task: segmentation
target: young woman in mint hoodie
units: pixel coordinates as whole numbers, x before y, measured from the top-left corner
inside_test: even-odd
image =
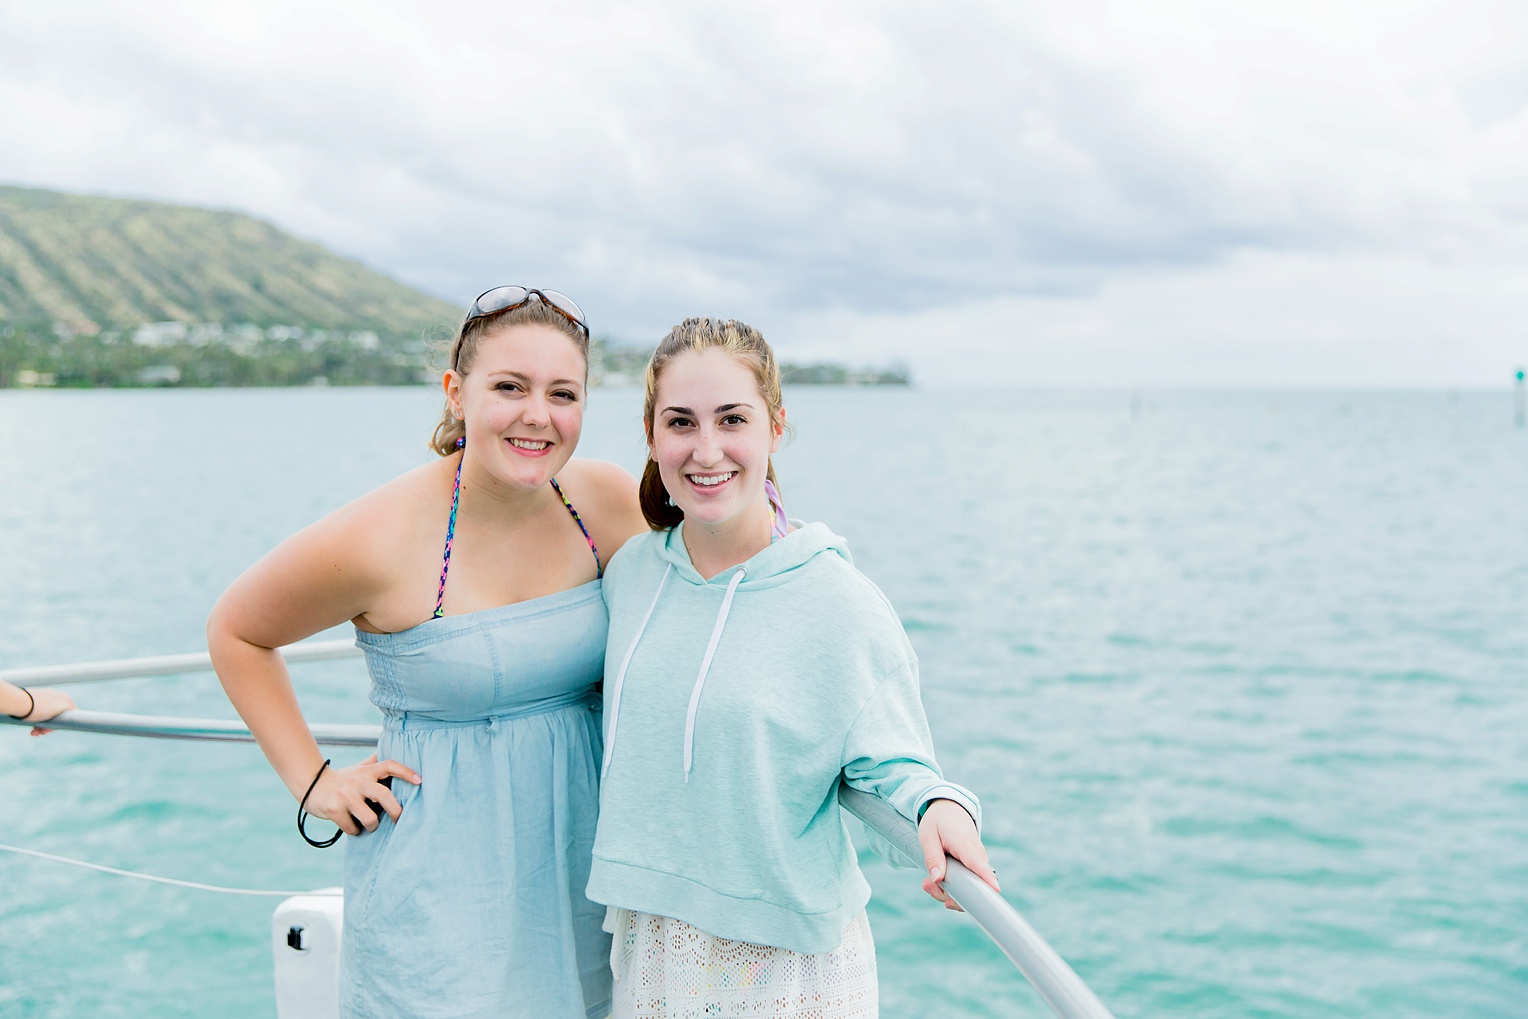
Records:
[[[929,871],[924,887],[939,900],[946,851],[998,887],[978,834],[979,805],[968,791],[942,779],[918,694],[916,658],[894,611],[881,592],[852,566],[844,542],[821,523],[792,528],[781,509],[770,461],[785,428],[778,367],[762,335],[742,323],[699,318],[680,323],[657,347],[647,370],[645,419],[650,455],[639,490],[650,533],[629,540],[606,570],[603,592],[609,607],[601,803],[588,895],[608,908],[606,926],[614,935],[615,1017],[759,1016],[840,1019],[877,1016],[876,959],[864,907],[870,897],[836,801],[839,778],[884,798],[918,825]]]

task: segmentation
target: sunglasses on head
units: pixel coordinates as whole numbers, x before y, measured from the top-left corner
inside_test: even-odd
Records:
[[[473,303],[466,316],[468,321],[520,307],[529,303],[533,295],[549,307],[557,311],[578,327],[588,341],[590,335],[584,314],[577,304],[565,295],[556,291],[528,288],[521,286],[500,286],[484,292]]]

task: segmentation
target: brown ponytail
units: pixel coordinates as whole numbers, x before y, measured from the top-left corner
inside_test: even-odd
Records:
[[[672,528],[683,520],[683,511],[671,501],[660,476],[658,464],[650,458],[645,464],[639,484],[639,503],[642,513],[651,529],[660,530]]]

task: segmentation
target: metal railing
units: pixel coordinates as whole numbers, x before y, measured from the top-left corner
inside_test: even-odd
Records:
[[[51,730],[87,732],[164,739],[251,743],[256,742],[248,728],[238,721],[130,714],[79,709],[73,709],[41,723],[23,722],[0,714],[0,722],[30,728],[37,724]],[[337,746],[376,747],[382,728],[374,724],[311,724],[310,730],[319,744]]]
[[[128,678],[158,676],[213,671],[209,654],[205,652],[63,665],[0,670],[0,679],[17,686],[44,685],[56,686]],[[279,649],[286,661],[292,663],[360,657],[362,653],[350,639],[323,641],[308,641]]]
[[[1011,904],[956,859],[946,857],[945,891],[962,907],[1021,972],[1060,1019],[1113,1019],[1112,1014],[1075,972]],[[915,825],[879,797],[842,784],[839,793],[840,804],[899,851],[911,865],[922,869],[924,858]]]
[[[1111,1013],[1063,959],[1005,899],[954,858],[947,858],[944,888],[1015,965],[1059,1019],[1114,1019]],[[167,739],[253,743],[253,736],[242,723],[222,720],[139,715],[76,709],[62,713],[44,724],[51,729]],[[61,684],[212,670],[208,655],[189,654],[0,672],[0,677],[12,682]],[[878,797],[841,784],[839,803],[921,871],[923,858],[915,825]],[[375,748],[382,730],[379,725],[315,724],[309,726],[319,744]],[[291,645],[281,651],[289,663],[349,657],[360,654],[348,640]],[[0,723],[28,727],[32,725],[0,714]]]

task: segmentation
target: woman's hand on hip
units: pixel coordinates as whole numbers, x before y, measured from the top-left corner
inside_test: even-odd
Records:
[[[1001,891],[996,876],[988,861],[988,856],[971,815],[958,802],[947,799],[935,799],[929,803],[918,826],[919,842],[924,854],[928,875],[923,882],[923,890],[952,910],[962,909],[944,890],[941,884],[946,875],[946,855],[955,858],[996,891]]]
[[[391,791],[382,781],[391,777],[401,778],[418,786],[421,782],[420,775],[395,760],[380,761],[374,754],[358,764],[343,768],[325,768],[308,797],[305,809],[312,816],[330,821],[352,836],[361,835],[361,830],[374,831],[380,822],[378,807],[396,822],[401,815],[401,805]]]

